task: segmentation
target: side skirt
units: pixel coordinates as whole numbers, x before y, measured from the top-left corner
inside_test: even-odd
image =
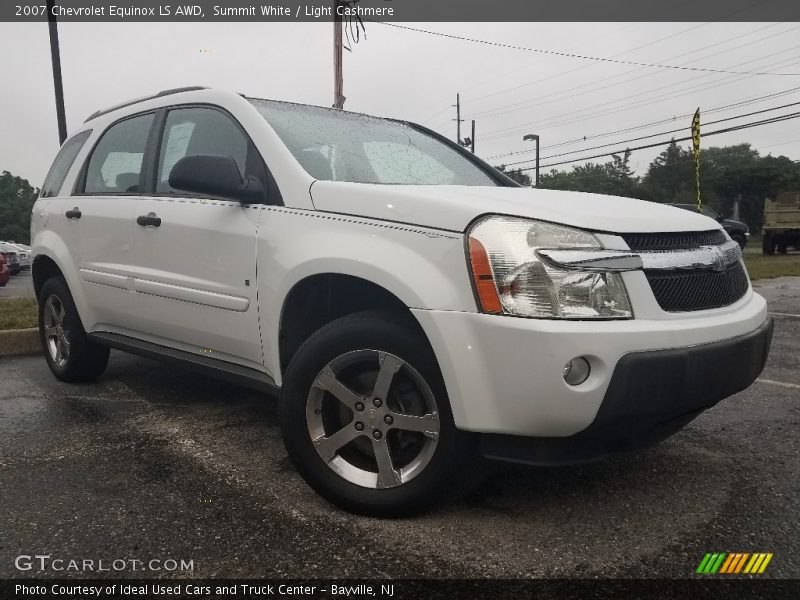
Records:
[[[279,395],[280,389],[271,377],[260,371],[213,358],[199,355],[159,345],[123,335],[105,332],[99,332],[86,335],[92,342],[125,352],[147,358],[175,363],[220,379],[273,395]]]

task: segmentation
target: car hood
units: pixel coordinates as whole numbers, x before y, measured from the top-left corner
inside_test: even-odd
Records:
[[[505,214],[542,220],[602,232],[618,233],[696,231],[720,229],[720,225],[711,218],[662,204],[628,198],[587,193],[527,188],[456,186],[384,185],[323,181],[314,181],[310,190],[312,201],[316,210],[338,213],[461,232],[477,217],[486,214]]]

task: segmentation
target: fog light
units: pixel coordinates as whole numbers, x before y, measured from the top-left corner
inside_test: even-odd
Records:
[[[582,357],[578,357],[573,359],[566,364],[563,369],[563,377],[566,383],[573,386],[579,385],[587,380],[591,371],[590,365],[586,359]]]

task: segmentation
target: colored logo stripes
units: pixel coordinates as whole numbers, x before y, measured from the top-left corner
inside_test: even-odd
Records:
[[[764,572],[767,566],[773,557],[773,553],[726,553],[706,553],[696,571],[699,574],[760,574]]]

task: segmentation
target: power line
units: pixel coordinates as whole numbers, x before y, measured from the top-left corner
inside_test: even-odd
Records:
[[[543,145],[542,149],[556,148],[622,133],[627,133],[660,125],[676,121],[682,118],[686,118],[691,117],[693,113],[686,113],[639,125],[572,139],[552,144]],[[794,88],[756,97],[717,107],[706,109],[702,112],[706,115],[727,110],[738,107],[761,102],[771,99],[791,94],[800,91],[800,86]],[[514,156],[532,153],[534,150],[527,149],[488,156],[487,159],[491,160],[510,156]]]
[[[557,120],[560,118],[574,116],[578,111],[572,111],[555,116],[544,122],[529,122],[489,132],[485,135],[486,139],[497,139],[505,137],[516,136],[519,130],[534,127],[541,129],[567,125],[636,108],[643,106],[689,95],[695,92],[718,87],[722,84],[726,85],[749,77],[729,77],[720,81],[699,83],[688,88],[682,87],[675,93],[668,95],[656,93],[667,88],[674,88],[675,84],[669,84],[632,95],[628,95],[593,106],[592,109],[604,109],[591,112],[584,112],[582,117]],[[771,68],[792,61],[791,65],[798,64],[797,57],[792,57],[766,65]],[[623,104],[617,107],[611,106],[620,102],[648,94],[653,94],[651,98],[643,98],[635,102]],[[760,60],[794,49],[794,48],[771,54],[756,60]]]
[[[761,76],[800,76],[800,73],[779,73],[755,71],[747,72],[718,69],[649,63],[617,59],[606,57],[598,57],[558,51],[541,49],[472,38],[417,28],[390,22],[376,21],[376,23],[397,28],[446,38],[492,46],[532,52],[554,56],[611,63],[654,68],[725,74]]]
[[[800,138],[793,139],[780,142],[773,144],[764,145],[760,145],[761,149],[768,149],[782,146],[786,145],[800,142]]]
[[[472,98],[469,102],[476,102],[491,97],[503,94],[557,78],[582,70],[595,66],[593,63],[583,65],[572,69],[560,72],[542,79],[531,81],[509,88],[486,94]],[[674,33],[664,37],[613,55],[611,58],[615,58],[641,49],[704,26],[711,24],[710,22],[694,26],[682,31]],[[759,31],[764,28],[761,28],[743,35],[748,35]],[[773,23],[765,28],[773,27],[781,23]],[[702,48],[688,53],[698,52],[704,48]],[[483,113],[476,113],[477,117]]]
[[[755,7],[773,0],[760,0],[753,4],[745,6],[730,13],[722,15],[716,20],[698,24],[683,30],[650,41],[644,44],[623,51],[613,55],[611,58],[616,58],[659,43],[664,41],[719,22],[725,21],[742,12],[750,10]],[[490,97],[502,94],[556,78],[594,66],[594,64],[589,64],[563,71],[540,80],[531,81],[509,88],[480,96],[473,96],[470,102],[475,102]],[[732,38],[737,39],[781,24],[782,23],[774,23]],[[511,73],[517,72],[517,68],[499,75],[494,73],[491,79],[492,84],[499,78],[504,77]],[[484,80],[469,86],[468,90],[485,86],[489,80]],[[443,108],[422,122],[427,122],[432,120],[447,110],[447,108]],[[610,31],[599,37],[592,38],[594,42],[615,34],[615,31]],[[712,46],[712,45],[678,55],[678,57],[694,53]],[[691,3],[696,0],[685,0],[681,5]],[[713,45],[731,41],[728,39]],[[539,64],[543,60],[539,60],[532,64]],[[585,42],[577,47],[586,46]],[[635,24],[627,24],[629,28]],[[788,20],[794,21],[794,17]]]
[[[666,98],[662,91],[677,88],[673,82],[653,88],[649,88],[634,94],[626,94],[621,97],[606,101],[601,104],[596,104],[591,107],[592,110],[615,105],[623,102],[621,109],[659,101]],[[687,83],[708,78],[709,74],[701,74],[682,82],[679,90],[667,97],[673,98],[687,95],[691,92],[716,87],[725,82],[739,81],[753,77],[729,75],[715,81],[703,81],[695,83],[688,87]],[[758,62],[799,49],[799,45],[740,62],[737,66]],[[774,68],[788,63],[797,64],[798,55],[765,64],[763,68]],[[515,132],[519,129],[519,125],[493,131],[489,134],[500,138],[504,132],[511,131]],[[555,122],[562,117],[573,117],[576,111],[569,111],[550,118],[549,122]],[[557,122],[557,125],[579,122],[584,119],[567,118],[565,121]],[[534,125],[541,127],[543,123],[535,122],[523,125],[523,127]],[[614,85],[596,88],[593,92],[598,92]],[[635,98],[640,98],[633,102],[629,101]],[[604,109],[599,114],[605,113]]]
[[[544,157],[540,160],[545,160],[598,149],[652,138],[684,131],[687,127],[661,132],[624,140],[609,143],[592,147],[569,151]],[[800,105],[800,101],[792,103],[770,108],[707,122],[703,125],[707,126],[720,123],[765,113],[790,107]],[[533,159],[528,159],[516,162],[506,163],[506,166],[511,166],[528,163]]]
[[[643,70],[643,66],[628,71],[554,92],[496,108],[474,113],[474,116],[498,116],[521,111],[526,109],[580,96],[601,90],[615,87],[653,76],[658,73],[652,72],[642,74],[610,84],[609,80],[616,79]],[[669,60],[687,56],[718,45],[729,43],[752,34],[755,32],[748,32],[701,48],[673,56]],[[738,46],[736,50],[761,42],[774,39],[785,34],[795,31],[800,27],[793,27],[777,34],[756,39]],[[683,65],[700,60],[704,60],[731,51],[726,48],[717,52],[689,60],[680,64]],[[782,24],[778,23],[760,29],[756,32]],[[714,74],[704,74],[692,79],[707,77]],[[762,58],[756,58],[739,65],[760,60]],[[544,100],[558,96],[551,100],[535,103],[538,100]],[[585,90],[576,94],[575,90]],[[600,83],[601,87],[593,87]]]
[[[565,94],[572,91],[590,86],[626,75],[643,69],[645,67],[640,67],[604,79],[582,84],[561,90],[562,91],[536,97],[525,101],[514,103],[486,111],[475,113],[475,116],[493,116],[499,114],[505,114],[523,109],[522,107],[518,109],[513,109],[499,113],[496,112],[499,108],[519,106],[540,99],[547,98],[561,94]],[[589,68],[596,65],[596,63],[591,63],[557,73],[546,77],[487,94],[472,97],[468,100],[464,102],[464,104],[477,102],[487,98],[500,95],[533,85],[538,84]],[[672,56],[664,60],[670,60],[694,54],[710,48],[731,42],[783,24],[784,23],[774,23],[761,27],[721,41],[676,55]],[[714,24],[716,21],[704,23],[689,28],[651,41],[646,43],[613,55],[612,59],[664,41],[674,37],[679,36],[708,25]],[[768,36],[749,42],[743,46],[738,46],[737,49],[749,45],[777,37],[793,31],[798,28],[792,28],[781,32],[773,36]],[[649,73],[624,81],[615,84],[603,86],[602,89],[619,85],[645,77],[653,75],[655,73]],[[442,108],[437,112],[422,120],[422,122],[429,122],[448,110],[448,108]],[[692,60],[704,60],[727,51],[724,50]],[[726,16],[731,16],[746,9],[741,9]],[[770,0],[764,0],[752,6],[756,6]],[[437,125],[441,125],[440,121]]]
[[[560,77],[581,70],[595,66],[594,64],[589,64],[565,71],[543,79],[525,83],[521,85],[476,97],[463,103],[475,102],[485,98],[501,94],[555,78]],[[713,21],[694,26],[682,31],[674,33],[619,53],[612,56],[615,58],[648,46],[659,43],[663,41],[713,23]],[[450,109],[448,105],[430,116],[421,120],[421,123],[429,122]],[[484,86],[486,81],[481,82],[467,86],[468,90]],[[760,28],[749,33],[755,33],[763,29],[779,25],[781,23],[774,23],[764,28]],[[516,67],[514,70],[507,72],[499,77],[503,77],[511,73],[517,73]],[[538,64],[544,61],[543,57],[532,64]],[[602,39],[614,33],[610,32],[599,38]],[[496,81],[498,77],[494,74],[491,81]]]
[[[672,139],[666,142],[659,142],[631,148],[621,148],[617,150],[595,155],[582,157],[543,165],[539,168],[545,168],[600,158],[617,154],[664,146],[680,142],[687,141],[692,139],[691,135],[682,138]],[[703,134],[703,138],[726,133],[790,120],[800,117],[800,111],[763,120],[731,127]],[[533,170],[537,167],[520,168],[516,170],[523,171],[528,171]]]

